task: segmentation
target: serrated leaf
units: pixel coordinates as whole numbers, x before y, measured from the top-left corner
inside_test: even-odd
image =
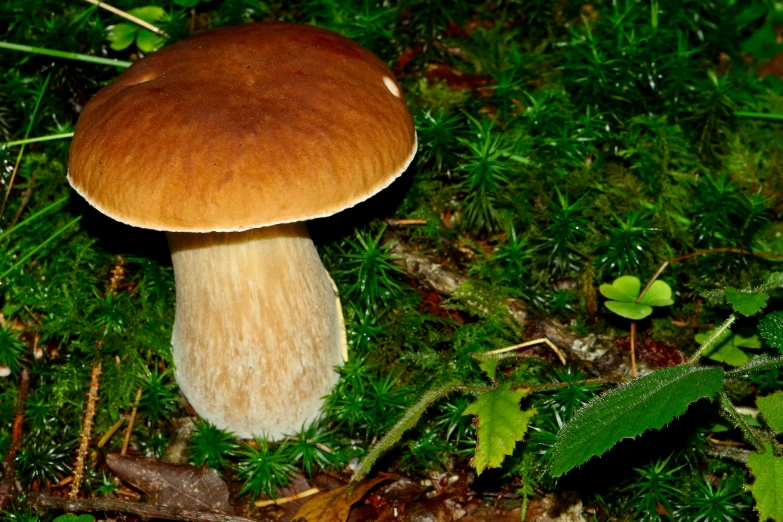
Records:
[[[783,432],[783,391],[780,391],[765,397],[759,397],[756,402],[760,412],[768,426],[778,432]]]
[[[758,324],[758,330],[768,345],[783,352],[783,311],[777,311],[765,315]]]
[[[488,467],[499,467],[507,455],[512,453],[518,441],[522,440],[527,430],[529,420],[536,412],[535,408],[525,411],[521,411],[519,405],[520,400],[530,392],[526,389],[511,390],[511,384],[507,383],[500,387],[481,394],[464,411],[464,415],[471,414],[476,416],[474,423],[477,427],[477,441],[476,452],[473,462],[478,474]]]
[[[602,284],[599,288],[600,293],[609,299],[624,302],[635,302],[641,290],[641,284],[639,279],[633,276],[623,276],[614,280],[612,284]]]
[[[636,437],[650,429],[660,429],[676,417],[685,412],[689,404],[701,398],[714,396],[721,390],[724,373],[720,368],[711,368],[687,366],[677,366],[655,372],[623,384],[593,399],[577,412],[571,421],[567,422],[559,432],[553,450],[551,473],[555,476],[561,475],[595,456],[600,456],[622,439]]]
[[[739,290],[728,285],[725,289],[725,294],[727,303],[733,305],[734,312],[749,316],[756,314],[766,306],[768,296],[767,292],[750,290]]]
[[[672,299],[672,291],[670,286],[666,282],[659,280],[655,280],[645,294],[639,299],[639,303],[651,306],[671,306],[674,302]]]
[[[606,301],[605,306],[614,313],[622,317],[633,320],[640,320],[649,316],[653,312],[652,307],[632,302]]]
[[[753,453],[749,455],[747,464],[755,478],[754,483],[748,486],[756,502],[754,508],[759,514],[759,520],[765,521],[771,518],[777,522],[783,521],[783,458],[774,455],[771,443],[766,442],[764,446],[766,450],[764,454]]]

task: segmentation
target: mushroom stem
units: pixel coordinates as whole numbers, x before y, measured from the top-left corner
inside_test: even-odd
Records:
[[[167,232],[175,274],[177,306],[172,341],[177,381],[184,394],[199,415],[221,428],[227,429],[239,436],[266,435],[272,440],[279,440],[317,418],[322,400],[339,378],[333,367],[341,364],[341,351],[345,338],[333,288],[304,224],[294,223],[236,232],[189,233]]]

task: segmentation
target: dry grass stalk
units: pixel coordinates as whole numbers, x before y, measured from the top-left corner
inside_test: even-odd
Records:
[[[88,394],[88,399],[82,429],[80,435],[80,444],[75,462],[73,475],[74,479],[72,485],[69,495],[69,499],[76,499],[79,493],[80,487],[84,472],[84,467],[90,440],[93,423],[93,419],[96,411],[95,407],[97,402],[100,382],[100,376],[102,369],[102,361],[99,360],[92,368],[91,377],[91,382]]]

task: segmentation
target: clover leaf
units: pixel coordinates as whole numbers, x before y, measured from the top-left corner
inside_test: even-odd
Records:
[[[124,23],[117,24],[110,28],[108,35],[111,48],[118,51],[125,49],[136,42],[138,48],[143,52],[151,52],[161,47],[165,40],[160,36],[133,23]],[[128,13],[142,20],[153,24],[162,20],[166,17],[166,13],[163,8],[155,6],[148,6],[129,10]]]
[[[640,280],[634,276],[623,276],[614,280],[612,284],[604,284],[599,287],[600,293],[608,299],[605,303],[606,307],[619,316],[636,321],[648,317],[653,311],[652,307],[671,305],[675,302],[671,299],[672,291],[668,284],[659,280],[654,281],[645,294],[640,299],[641,285]]]

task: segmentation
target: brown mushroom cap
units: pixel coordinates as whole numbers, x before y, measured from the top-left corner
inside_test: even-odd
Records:
[[[406,169],[416,150],[414,125],[399,88],[386,65],[365,48],[333,32],[311,26],[276,23],[263,23],[223,28],[182,40],[135,63],[89,101],[80,117],[70,151],[69,181],[79,194],[106,215],[130,225],[166,231],[237,231],[330,215],[361,202],[387,186]]]

